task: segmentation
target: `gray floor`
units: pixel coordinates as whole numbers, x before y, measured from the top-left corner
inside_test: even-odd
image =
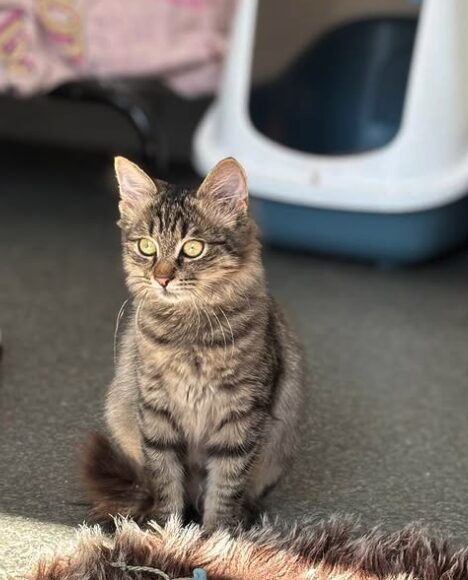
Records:
[[[271,500],[271,510],[288,518],[303,513],[326,514],[338,512],[359,514],[367,525],[381,522],[392,528],[416,519],[429,522],[461,541],[468,533],[468,291],[468,252],[416,269],[385,271],[369,266],[267,250],[266,264],[272,291],[289,309],[304,339],[310,369],[309,400],[304,427],[303,446],[293,471]],[[68,542],[72,528],[86,519],[75,471],[77,451],[87,429],[99,424],[104,392],[112,373],[112,347],[115,316],[125,296],[119,260],[119,244],[110,160],[98,157],[4,145],[0,158],[0,325],[5,339],[0,394],[0,571],[18,571],[40,547]]]

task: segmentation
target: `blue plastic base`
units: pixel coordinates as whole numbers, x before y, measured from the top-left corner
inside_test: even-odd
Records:
[[[384,214],[327,210],[281,203],[254,198],[252,202],[253,213],[263,231],[263,235],[266,242],[283,247],[344,256],[364,260],[376,261],[381,263],[406,264],[422,262],[436,257],[468,241],[468,197],[464,197],[455,203],[426,211],[402,214]]]

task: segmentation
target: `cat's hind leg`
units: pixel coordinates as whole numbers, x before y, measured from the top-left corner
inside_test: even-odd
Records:
[[[303,405],[304,373],[302,353],[296,342],[287,329],[280,326],[280,337],[282,352],[282,366],[283,370],[277,386],[268,424],[266,428],[265,443],[252,474],[251,486],[249,492],[249,500],[253,502],[261,500],[276,486],[286,469],[291,463],[297,444],[300,415]]]
[[[141,434],[138,423],[138,410],[134,386],[115,379],[110,388],[106,403],[105,416],[108,428],[112,437],[124,454],[141,466],[144,464],[143,444]]]

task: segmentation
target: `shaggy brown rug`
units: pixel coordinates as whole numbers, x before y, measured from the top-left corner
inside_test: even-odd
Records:
[[[468,580],[468,549],[453,551],[445,541],[432,538],[423,530],[413,527],[391,534],[376,530],[364,534],[351,523],[332,519],[322,522],[304,521],[291,527],[266,521],[251,530],[234,532],[220,531],[206,536],[197,525],[184,526],[174,519],[163,528],[153,524],[145,531],[132,522],[120,520],[113,536],[106,536],[99,527],[81,530],[79,547],[72,555],[41,562],[27,578],[34,580],[147,580],[191,578],[195,568],[203,568],[209,580],[241,579],[246,580],[375,580]]]

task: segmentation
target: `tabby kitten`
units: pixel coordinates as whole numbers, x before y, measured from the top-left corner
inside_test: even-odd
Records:
[[[266,288],[256,225],[249,215],[246,177],[240,164],[232,157],[219,162],[195,192],[152,179],[130,161],[117,156],[115,166],[120,192],[120,220],[126,281],[135,306],[121,343],[115,375],[107,396],[106,419],[113,444],[98,434],[89,446],[85,466],[87,488],[98,516],[121,513],[141,520],[148,517],[164,522],[172,512],[182,514],[189,505],[198,509],[207,528],[231,525],[243,520],[249,507],[278,481],[293,452],[303,384],[303,371],[300,347]]]

